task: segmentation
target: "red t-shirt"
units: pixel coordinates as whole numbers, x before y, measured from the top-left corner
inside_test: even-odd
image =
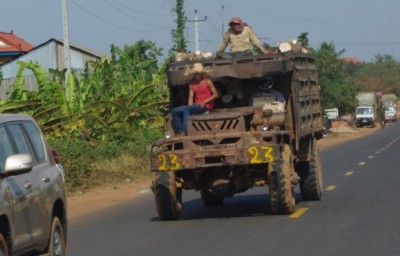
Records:
[[[191,87],[194,93],[194,103],[203,102],[210,97],[211,97],[212,94],[205,79],[203,79],[197,84],[191,84]],[[214,101],[211,101],[207,103],[206,102],[205,106],[208,110],[212,110],[214,107]]]

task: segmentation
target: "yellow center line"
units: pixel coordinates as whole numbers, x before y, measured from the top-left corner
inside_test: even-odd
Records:
[[[367,158],[371,159],[375,156],[370,156]]]
[[[335,185],[331,185],[325,188],[326,191],[331,191],[335,189],[337,187]]]
[[[354,172],[352,171],[348,171],[350,172],[346,172],[345,175],[346,176],[350,176],[354,174]]]
[[[366,162],[359,162],[358,166],[359,165],[362,166],[366,164]]]
[[[300,208],[296,210],[293,214],[289,215],[289,218],[298,218],[304,214],[308,209],[309,208]]]

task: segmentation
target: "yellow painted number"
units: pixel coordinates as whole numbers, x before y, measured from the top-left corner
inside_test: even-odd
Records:
[[[266,146],[262,146],[261,149],[260,149],[256,147],[250,147],[248,150],[251,156],[250,163],[255,164],[262,163],[266,163],[273,162],[274,159],[273,158],[272,154],[271,154],[273,150],[271,147]],[[262,151],[261,153],[258,151]]]
[[[169,154],[167,155],[161,154],[157,156],[160,163],[160,165],[158,169],[160,171],[172,171],[176,170],[180,168],[180,165],[178,161],[178,156],[174,154]]]

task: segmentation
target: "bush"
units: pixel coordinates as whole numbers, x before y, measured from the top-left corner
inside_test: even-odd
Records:
[[[161,134],[159,130],[155,129],[144,129],[139,133],[129,135],[130,139],[127,138],[123,141],[108,141],[102,142],[96,141],[96,143],[83,140],[48,139],[50,145],[56,149],[60,155],[62,164],[66,173],[66,182],[67,188],[70,192],[77,191],[82,191],[109,183],[132,182],[142,180],[150,176],[149,152],[146,150],[152,142],[160,138]]]

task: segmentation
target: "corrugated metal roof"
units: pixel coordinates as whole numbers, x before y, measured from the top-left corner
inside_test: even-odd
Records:
[[[21,38],[17,36],[11,31],[10,33],[2,32],[0,32],[0,52],[4,53],[5,52],[20,52],[22,53],[30,51],[33,47],[33,46]]]

